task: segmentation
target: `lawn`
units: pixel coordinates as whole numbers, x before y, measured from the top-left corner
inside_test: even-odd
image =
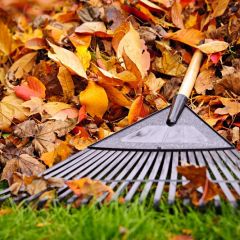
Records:
[[[37,211],[30,208],[31,207],[24,208],[20,206],[13,206],[10,213],[0,216],[0,239],[18,239],[16,240],[25,239],[82,239],[86,240],[107,239],[147,239],[151,240],[158,239],[172,239],[175,235],[189,234],[195,239],[240,239],[240,210],[233,208],[227,204],[223,205],[220,212],[211,206],[201,210],[190,207],[184,208],[178,204],[171,207],[163,204],[158,212],[150,206],[149,206],[135,202],[129,205],[115,203],[99,208],[95,206],[85,206],[78,209],[60,206],[50,208]]]

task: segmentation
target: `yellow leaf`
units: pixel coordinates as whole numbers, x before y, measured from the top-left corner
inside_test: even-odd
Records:
[[[61,63],[67,68],[74,73],[84,78],[87,78],[87,76],[82,64],[79,58],[72,52],[66,49],[60,47],[49,42],[48,42],[49,44],[52,48],[55,53],[48,52],[48,57],[57,62],[59,62]]]
[[[6,55],[9,55],[11,53],[12,37],[12,36],[7,26],[0,20],[0,52],[2,52]]]
[[[166,50],[162,52],[162,57],[160,58],[156,58],[154,63],[153,68],[162,73],[172,76],[178,76],[176,77],[184,76],[185,73],[187,69],[182,63],[181,61],[181,57],[177,54],[172,54],[167,50]]]
[[[91,55],[86,46],[78,46],[76,49],[76,54],[79,58],[82,64],[85,71],[89,68],[91,59]]]
[[[227,8],[229,1],[230,0],[213,0],[212,4],[213,12],[211,16],[213,18],[219,17],[220,16],[224,13]]]
[[[14,93],[13,95],[11,95],[4,97],[0,103],[0,130],[8,130],[14,118],[20,121],[22,121],[26,120],[26,111],[22,105],[23,101],[24,100],[18,99]]]
[[[210,54],[223,51],[227,49],[229,45],[227,42],[215,40],[207,43],[203,44],[202,43],[199,47],[198,45],[198,49],[207,54]]]
[[[124,52],[130,60],[135,64],[142,78],[146,77],[147,72],[150,67],[150,55],[146,48],[144,40],[140,39],[140,37],[139,33],[135,30],[131,24],[130,23],[130,28],[129,30],[120,41],[119,44],[117,48],[117,57],[120,59],[124,58],[123,57]]]
[[[67,69],[63,66],[60,66],[59,71],[57,76],[61,85],[63,92],[64,97],[66,100],[70,100],[74,95],[74,83],[72,79],[71,75]]]
[[[69,141],[69,144],[78,150],[82,150],[86,148],[90,145],[94,143],[94,142],[95,141],[90,138],[81,137],[78,135],[71,137]]]
[[[60,111],[64,109],[68,109],[71,108],[71,105],[61,102],[50,102],[46,103],[43,107],[43,110],[49,114],[49,115],[53,116]]]
[[[102,118],[108,107],[108,98],[106,92],[103,87],[102,87],[98,85],[94,82],[90,80],[86,89],[80,93],[80,101],[81,105],[85,105],[86,106],[86,110],[90,115],[94,117],[95,116]]]

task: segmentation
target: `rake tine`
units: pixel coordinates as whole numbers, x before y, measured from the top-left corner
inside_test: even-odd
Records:
[[[151,152],[149,156],[147,161],[142,170],[139,176],[138,178],[137,176],[137,179],[142,180],[144,179],[148,171],[152,165],[153,162],[156,157],[157,153],[155,152]],[[141,182],[135,182],[132,186],[130,190],[128,192],[125,198],[125,201],[130,201],[134,195],[138,188],[141,184]]]
[[[155,179],[156,176],[159,170],[159,168],[163,159],[164,153],[165,152],[159,152],[156,157],[155,162],[155,163],[149,177],[149,179]],[[141,202],[145,201],[144,200],[147,196],[150,190],[153,183],[154,182],[149,182],[147,183],[146,183],[144,188],[140,196],[140,197],[139,201]]]
[[[225,153],[229,158],[230,159],[232,160],[235,166],[239,169],[240,169],[240,158],[239,154],[235,151],[226,150],[224,151]]]
[[[77,153],[73,155],[67,159],[58,163],[50,168],[46,169],[43,174],[44,176],[48,175],[48,174],[53,172],[62,167],[68,167],[70,164],[70,166],[76,162],[77,162],[83,159],[91,154],[95,153],[94,152],[93,150],[85,149],[87,150],[80,151]],[[74,163],[71,162],[75,161],[74,162]]]
[[[220,169],[221,169],[223,174],[225,175],[226,179],[231,180],[229,181],[233,180],[233,181],[235,180],[226,167],[223,163],[223,162],[220,158],[216,151],[210,151],[210,153]],[[237,182],[232,182],[231,184],[232,186],[239,195],[240,195],[240,189],[239,184],[235,183]]]
[[[135,167],[132,170],[128,176],[127,179],[132,180],[136,175],[144,164],[145,162],[148,158],[150,154],[149,152],[144,152],[142,156],[137,160],[139,160]],[[129,184],[129,182],[124,182],[126,183],[123,183],[119,186],[112,199],[115,200],[117,199],[122,192]]]
[[[225,151],[219,151],[219,153],[218,151],[219,155],[221,158],[230,169],[235,175],[239,180],[240,178],[240,172],[238,168],[236,167],[238,166],[235,166],[229,157],[226,153]]]
[[[164,161],[161,174],[160,175],[159,179],[166,179],[167,174],[168,172],[168,168],[170,164],[169,164],[171,160],[171,154],[172,156],[171,152],[166,152],[165,156],[164,157]],[[154,199],[154,206],[157,207],[158,207],[159,202],[161,197],[164,186],[165,183],[163,182],[158,182],[158,184],[155,192]]]
[[[54,176],[57,177],[63,177],[71,172],[76,169],[80,168],[81,165],[81,169],[84,164],[86,165],[88,164],[88,165],[98,160],[105,155],[110,155],[111,153],[112,152],[102,151],[100,153],[96,152],[94,156],[91,155],[85,158],[81,161],[79,161],[66,168],[62,169],[58,169],[54,174],[50,174],[46,176],[47,178],[50,177]]]
[[[208,151],[204,151],[203,153],[205,160],[209,163],[208,165],[214,175],[217,181],[218,180],[223,180],[223,179],[216,166],[209,152]],[[231,204],[235,206],[236,205],[236,201],[234,197],[225,182],[219,182],[219,184],[228,200],[229,200]]]
[[[173,204],[175,200],[175,198],[177,182],[176,180],[178,180],[177,178],[178,172],[177,174],[177,169],[179,157],[180,156],[179,152],[174,152],[173,154],[172,163],[172,167],[170,179],[174,181],[170,183],[169,189],[168,202],[169,204]]]

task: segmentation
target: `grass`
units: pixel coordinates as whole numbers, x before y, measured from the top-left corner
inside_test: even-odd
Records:
[[[203,211],[190,207],[187,209],[182,208],[178,203],[171,208],[166,205],[162,205],[160,211],[153,210],[152,206],[140,205],[136,202],[130,205],[124,204],[113,203],[108,206],[104,206],[100,208],[93,206],[85,206],[78,209],[60,206],[45,209],[38,211],[13,205],[11,213],[0,216],[0,240],[9,239],[26,239],[42,239],[79,239],[88,240],[120,239],[155,240],[168,239],[175,235],[187,233],[192,235],[194,239],[240,239],[240,210],[233,208],[227,204],[224,204],[221,210],[221,214],[216,213],[216,209],[210,206]]]

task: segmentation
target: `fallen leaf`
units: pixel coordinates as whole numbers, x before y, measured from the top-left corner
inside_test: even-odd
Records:
[[[44,103],[43,110],[52,117],[62,110],[69,109],[71,108],[71,105],[69,104],[67,104],[63,102],[47,102],[45,105]]]
[[[12,65],[9,70],[7,74],[9,75],[12,74],[18,79],[22,78],[26,73],[30,72],[35,61],[35,58],[37,54],[36,52],[31,52],[33,53],[29,53],[20,58],[12,64]]]
[[[158,56],[153,64],[154,71],[155,70],[167,75],[179,77],[184,76],[185,72],[186,72],[187,68],[182,62],[181,60],[181,56],[177,54],[172,54],[167,50],[166,50],[162,52],[162,57],[158,58]]]
[[[58,74],[57,76],[62,88],[64,97],[66,101],[71,99],[74,95],[74,83],[72,79],[71,75],[67,69],[63,66],[61,66],[60,65]]]
[[[220,16],[224,13],[228,6],[229,0],[223,0],[219,1],[217,0],[213,0],[212,3],[213,13],[211,14],[211,18],[215,18]]]
[[[75,148],[75,149],[79,150],[83,150],[94,143],[96,141],[92,140],[89,136],[89,138],[83,137],[80,136],[82,135],[75,135],[77,136],[72,136],[69,140],[69,144]]]
[[[22,105],[23,102],[24,101],[18,98],[17,98],[15,94],[14,94],[4,97],[0,103],[0,129],[3,130],[8,130],[12,123],[13,119],[18,119],[16,120],[22,121],[26,120],[27,116],[26,114],[27,112]]]
[[[85,119],[87,118],[86,108],[84,104],[83,107],[82,105],[79,111],[78,118],[78,123],[79,123]]]
[[[171,15],[172,21],[176,27],[181,28],[179,29],[184,29],[184,26],[182,12],[182,6],[179,0],[178,0],[176,1],[175,1],[171,8]]]
[[[7,25],[5,25],[0,19],[0,30],[1,28],[0,37],[0,52],[1,52],[6,55],[9,55],[11,52],[12,40],[12,36],[9,30]]]
[[[207,177],[207,170],[206,166],[201,167],[192,165],[186,165],[184,166],[177,166],[177,171],[183,176],[187,178],[190,182],[180,187],[177,192],[177,195],[184,198],[189,197],[190,197],[193,203],[194,204],[198,206],[199,205],[204,204],[210,201],[217,195],[224,195],[218,185],[210,181]],[[203,192],[200,198],[196,197],[197,190],[199,187],[203,187]]]
[[[91,59],[91,55],[89,51],[88,52],[88,47],[86,46],[80,46],[76,47],[76,54],[79,58],[85,71],[89,68]]]
[[[10,208],[6,208],[4,209],[0,209],[0,216],[2,216],[7,215],[12,213],[14,211]]]
[[[143,100],[143,96],[141,95],[134,100],[130,108],[128,115],[128,120],[129,124],[131,124],[135,122],[140,118],[142,118],[148,115],[149,113],[148,109],[144,106]]]
[[[45,93],[46,89],[42,82],[38,79],[37,78],[32,76],[28,76],[27,79],[27,81],[28,85],[23,85],[14,87],[15,94],[20,98],[26,101],[31,99],[31,97],[45,98]]]
[[[145,77],[150,66],[150,55],[145,45],[144,40],[141,40],[138,32],[134,29],[132,25],[130,23],[129,31],[123,36],[118,45],[116,52],[117,52],[117,56],[119,59],[123,58],[123,54],[125,53],[128,57],[136,66],[139,71],[142,78],[144,78]]]
[[[215,40],[214,41],[210,41],[210,42],[199,45],[197,48],[203,52],[207,54],[210,54],[219,52],[223,51],[227,49],[229,45],[227,42]]]
[[[49,167],[53,166],[54,164],[64,160],[68,157],[69,157],[72,152],[72,148],[70,147],[68,143],[61,141],[60,144],[58,144],[52,152],[47,152],[42,154],[40,158],[45,164]]]
[[[201,71],[196,80],[195,85],[196,92],[199,94],[206,94],[206,90],[212,90],[213,88],[213,80],[216,79],[215,74],[215,73],[214,69],[209,69]]]
[[[178,32],[171,33],[167,33],[163,38],[170,39],[184,43],[193,47],[195,47],[200,44],[201,41],[205,39],[204,33],[198,30],[191,28],[187,29],[183,29],[176,31]]]
[[[72,52],[68,50],[57,46],[49,42],[48,42],[52,49],[53,49],[54,53],[48,52],[48,56],[53,60],[61,63],[67,68],[74,73],[84,78],[87,78],[87,76],[83,66],[79,58]]]
[[[124,95],[121,91],[116,88],[109,86],[105,86],[104,89],[105,89],[109,100],[114,103],[118,104],[119,106],[128,107],[132,104],[131,103],[127,97],[125,96]]]
[[[114,193],[112,189],[108,186],[99,181],[95,180],[91,180],[90,178],[84,178],[77,180],[66,181],[66,185],[81,199],[92,196],[95,199],[99,197],[105,193],[106,192],[108,193],[107,200],[108,201],[110,201]]]
[[[193,240],[195,239],[191,236],[187,235],[176,235],[172,237],[168,240]]]
[[[154,74],[152,73],[149,74],[149,75],[144,82],[144,83],[148,88],[151,93],[155,95],[157,94],[165,83],[165,82],[166,81],[161,78],[156,78]]]
[[[67,119],[74,119],[78,118],[79,112],[76,108],[67,108],[69,109],[65,109],[61,110],[55,114],[50,118],[48,119],[58,120],[65,121]]]
[[[222,98],[222,97],[218,99],[221,101],[224,106],[224,108],[220,108],[216,109],[214,113],[217,114],[223,115],[227,114],[231,114],[229,115],[233,116],[239,113],[240,111],[240,103],[236,100],[229,98]]]
[[[30,97],[32,98],[28,101],[23,102],[21,105],[23,107],[29,110],[27,111],[26,115],[29,116],[39,113],[41,114],[43,110],[44,103],[42,99],[37,97]]]
[[[102,118],[108,107],[108,98],[106,92],[102,87],[98,85],[94,82],[93,81],[89,81],[86,89],[80,93],[79,97],[80,99],[80,103],[86,107],[86,111],[92,116],[94,117],[95,116]]]

